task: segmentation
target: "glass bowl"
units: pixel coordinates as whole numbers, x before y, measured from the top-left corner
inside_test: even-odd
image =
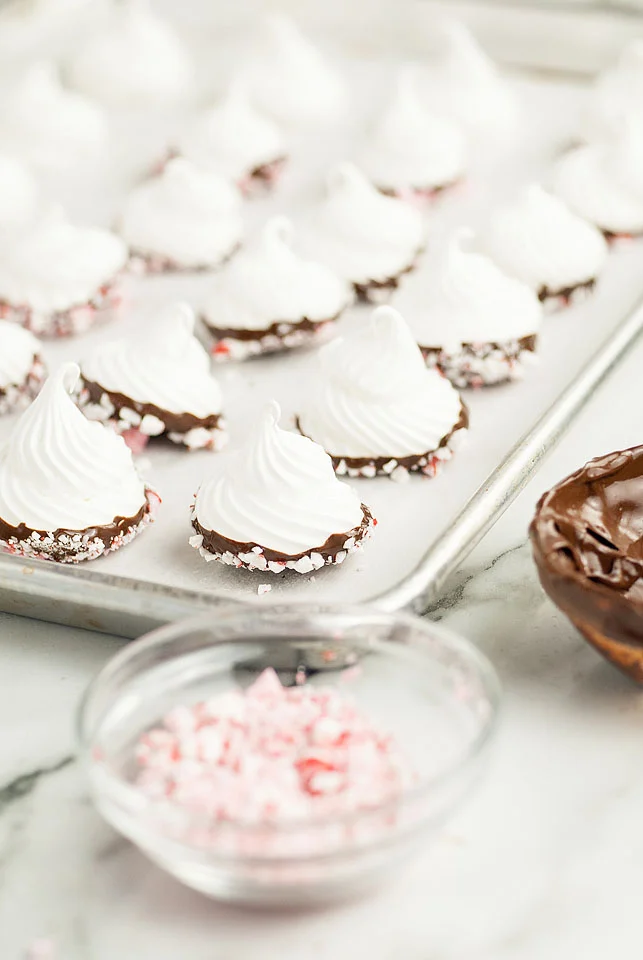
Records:
[[[90,685],[79,710],[79,734],[94,803],[105,818],[156,863],[189,886],[218,899],[264,905],[308,904],[348,895],[387,876],[394,864],[417,849],[419,836],[440,824],[469,792],[494,733],[499,697],[497,677],[488,662],[469,642],[432,623],[412,616],[362,607],[272,606],[243,604],[156,630],[121,650]],[[141,735],[158,725],[170,709],[250,685],[267,666],[275,669],[283,685],[340,686],[361,711],[396,739],[415,772],[411,785],[385,802],[333,816],[266,824],[207,818],[202,811],[187,810],[167,799],[152,801],[136,783],[136,745]]]

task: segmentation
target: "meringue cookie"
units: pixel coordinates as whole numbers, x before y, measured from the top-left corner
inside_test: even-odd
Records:
[[[353,284],[359,297],[371,302],[386,298],[399,284],[402,275],[413,269],[425,243],[425,228],[420,212],[397,198],[382,195],[356,167],[347,162],[333,168],[327,177],[327,195],[313,212],[307,239],[307,248],[314,257],[327,264],[335,273]]]
[[[86,41],[68,66],[70,82],[78,89],[110,106],[128,108],[165,107],[185,98],[192,90],[194,78],[192,64],[188,53],[170,25],[154,14],[146,0],[121,0],[110,8],[108,19],[97,24],[97,33]]]
[[[43,61],[31,65],[0,104],[0,125],[3,147],[36,169],[66,170],[72,163],[84,162],[94,164],[101,159],[108,142],[108,128],[104,113],[98,106],[80,94],[66,90],[61,84],[54,63]]]
[[[427,69],[425,91],[428,105],[438,113],[454,117],[473,135],[486,135],[496,137],[506,134],[512,129],[518,117],[517,100],[491,59],[483,50],[463,23],[449,20],[441,23],[439,30],[439,52]]]
[[[622,127],[617,137],[609,143],[586,144],[572,150],[559,160],[554,176],[554,192],[577,214],[597,226],[608,238],[643,234],[643,123],[628,121]]]
[[[40,199],[38,187],[34,178],[20,162],[12,157],[0,153],[0,234],[22,227],[32,221],[36,216]]]
[[[433,265],[401,294],[395,305],[406,318],[428,364],[442,370],[455,386],[481,386],[519,378],[534,351],[542,316],[542,306],[536,294],[526,285],[502,272],[490,258],[462,247],[473,240],[472,230],[460,229],[454,233]]]
[[[298,416],[298,427],[302,433],[321,445],[332,458],[337,474],[372,477],[378,474],[399,476],[400,472],[418,472],[434,477],[442,462],[449,459],[463,437],[468,424],[467,413],[454,387],[436,369],[427,369],[420,351],[403,317],[390,307],[381,306],[351,333],[341,337],[324,347],[319,356],[320,372],[319,384]]]
[[[102,344],[81,363],[82,384],[79,405],[87,417],[109,423],[124,436],[129,445],[139,450],[151,436],[166,436],[173,442],[183,444],[189,449],[220,449],[227,438],[221,413],[222,399],[220,387],[211,374],[209,356],[194,334],[195,317],[190,307],[179,303],[164,309],[155,320],[154,326],[132,337]]]
[[[483,242],[484,248],[501,269],[534,289],[544,303],[560,304],[561,300],[567,303],[579,293],[586,293],[592,289],[607,259],[608,247],[600,231],[567,208],[564,203],[537,184],[531,184],[515,204],[498,209],[491,217]]]
[[[307,438],[279,429],[280,408],[274,401],[266,409],[245,444],[227,458],[219,475],[200,486],[191,518],[196,534],[190,541],[206,560],[217,559],[232,566],[274,572],[293,569],[300,573],[308,573],[327,564],[341,563],[368,535],[372,521],[371,514],[351,488],[336,479],[331,461],[320,446]]]
[[[637,37],[625,45],[617,62],[598,76],[592,91],[582,130],[586,140],[606,140],[619,133],[624,121],[631,117],[643,123],[643,40]]]
[[[221,103],[197,116],[176,140],[174,153],[237,183],[243,192],[250,192],[255,185],[271,186],[286,160],[288,149],[280,129],[274,121],[258,112],[252,105],[246,93],[239,84],[234,84]]]
[[[204,307],[203,319],[215,341],[212,353],[216,359],[244,359],[249,356],[291,348],[318,341],[332,333],[336,320],[353,299],[353,288],[322,264],[303,259],[291,249],[295,230],[288,218],[277,216],[266,223],[255,242],[230,261],[216,280]]]
[[[152,495],[135,471],[130,452],[120,437],[96,423],[90,423],[75,406],[70,396],[80,373],[76,364],[65,364],[49,377],[37,398],[20,418],[8,443],[0,453],[0,548],[22,555],[67,562],[91,559],[118,547],[132,539],[150,519]]]
[[[0,250],[0,317],[17,321],[39,335],[61,336],[84,331],[91,325],[97,312],[114,304],[116,282],[126,263],[127,251],[121,240],[106,230],[77,226],[69,223],[59,208],[52,208],[32,224],[12,236],[11,243],[4,244]]]
[[[256,50],[254,60],[245,67],[242,75],[250,95],[257,107],[287,126],[308,127],[333,121],[345,113],[347,95],[343,80],[310,41],[303,36],[293,21],[282,15],[275,14],[266,18],[261,34],[261,46]]]
[[[26,406],[38,392],[45,375],[45,368],[40,355],[40,344],[32,334],[15,324],[0,320],[0,416]]]
[[[417,70],[407,67],[399,72],[394,95],[378,122],[362,155],[361,168],[380,190],[402,196],[418,194],[432,195],[457,182],[463,177],[466,169],[466,140],[464,132],[455,121],[430,113],[423,105],[417,89]]]
[[[126,199],[119,222],[120,232],[131,250],[134,269],[150,272],[163,272],[177,270],[196,271],[216,268],[232,254],[241,241],[243,233],[240,195],[232,185],[212,171],[200,169],[187,159],[178,158],[170,161],[159,176],[135,187]]]

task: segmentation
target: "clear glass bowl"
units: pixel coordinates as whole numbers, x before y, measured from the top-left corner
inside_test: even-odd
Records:
[[[191,887],[219,899],[258,904],[302,904],[348,895],[387,876],[393,864],[417,849],[419,835],[440,824],[470,790],[495,728],[499,696],[498,682],[492,667],[471,644],[427,620],[363,607],[266,606],[235,605],[192,620],[163,627],[124,648],[91,683],[79,710],[79,731],[93,798],[102,815],[160,866]],[[249,684],[268,666],[275,668],[284,686],[299,681],[323,686],[340,685],[363,712],[398,740],[417,775],[412,787],[385,804],[323,819],[263,825],[228,821],[214,825],[203,816],[165,800],[160,808],[135,785],[135,746],[141,734],[158,724],[171,707],[199,701]]]

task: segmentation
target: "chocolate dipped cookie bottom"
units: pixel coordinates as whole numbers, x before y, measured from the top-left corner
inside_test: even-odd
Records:
[[[546,286],[541,287],[538,293],[538,298],[544,306],[546,312],[554,312],[585,301],[591,295],[595,288],[596,284],[596,278],[592,278],[581,283],[556,290],[552,290]]]
[[[136,248],[130,248],[128,267],[129,272],[138,276],[151,275],[161,275],[170,273],[187,274],[196,274],[216,271],[226,264],[240,248],[241,244],[237,243],[234,248],[220,258],[216,263],[185,265],[161,253],[140,250]]]
[[[78,304],[61,311],[50,311],[38,310],[28,305],[13,304],[7,301],[0,300],[0,319],[18,323],[38,337],[59,338],[84,333],[93,325],[100,312],[114,309],[120,305],[120,274],[101,286],[90,300],[83,304]]]
[[[78,405],[88,418],[110,424],[123,437],[134,452],[140,452],[151,437],[165,437],[174,443],[183,445],[190,449],[203,449],[220,450],[228,439],[223,416],[218,413],[202,418],[188,412],[174,413],[162,409],[154,404],[136,401],[119,392],[107,390],[99,384],[81,377]]]
[[[326,451],[331,457],[336,474],[340,476],[371,478],[380,475],[388,476],[397,481],[405,479],[412,473],[418,473],[428,477],[436,477],[444,463],[451,459],[465,437],[469,424],[469,414],[466,405],[462,402],[458,420],[450,432],[443,437],[436,449],[420,454],[399,457],[385,456],[369,458],[345,457],[335,455],[330,451]],[[295,424],[302,435],[307,436],[302,428],[298,417]]]
[[[411,262],[404,268],[394,275],[382,280],[375,280],[371,279],[359,282],[353,282],[353,287],[359,302],[377,305],[388,301],[393,293],[399,286],[402,279],[416,268],[418,260],[425,247],[421,247],[416,252]]]
[[[428,367],[437,367],[457,388],[491,386],[523,378],[526,365],[534,362],[538,336],[534,334],[512,341],[481,343],[463,343],[457,352],[451,352],[438,347],[419,346]]]
[[[0,551],[32,559],[39,559],[68,564],[91,560],[118,549],[131,541],[151,522],[160,499],[153,489],[147,486],[145,492],[146,501],[136,515],[126,518],[118,516],[108,524],[77,530],[59,528],[53,531],[35,530],[23,524],[15,527],[0,518]]]
[[[217,560],[227,565],[254,571],[279,573],[289,569],[301,574],[309,573],[328,565],[342,563],[349,554],[359,549],[377,523],[368,508],[361,504],[363,518],[360,525],[347,532],[331,535],[323,545],[295,555],[286,555],[251,542],[243,543],[232,540],[202,526],[199,522],[193,507],[191,521],[196,534],[190,540],[190,545],[197,549],[206,562]]]
[[[228,360],[243,360],[256,356],[318,344],[330,338],[340,314],[331,318],[317,321],[306,318],[296,322],[277,321],[262,330],[223,328],[214,327],[206,318],[202,317],[202,322],[214,340],[210,351],[214,359],[220,362]]]

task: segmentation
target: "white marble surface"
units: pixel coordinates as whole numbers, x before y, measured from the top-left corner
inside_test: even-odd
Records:
[[[495,662],[506,688],[503,721],[488,775],[475,796],[406,870],[369,898],[314,913],[262,914],[221,906],[177,885],[99,820],[89,803],[82,774],[72,760],[74,710],[85,683],[119,647],[119,640],[0,615],[0,958],[18,960],[36,937],[52,938],[58,960],[326,960],[546,960],[625,958],[639,956],[639,894],[643,884],[643,850],[639,828],[643,797],[643,694],[590,650],[541,592],[525,541],[526,526],[539,492],[590,456],[641,441],[640,405],[636,399],[643,344],[603,389],[557,451],[476,552],[432,615],[474,640]]]

